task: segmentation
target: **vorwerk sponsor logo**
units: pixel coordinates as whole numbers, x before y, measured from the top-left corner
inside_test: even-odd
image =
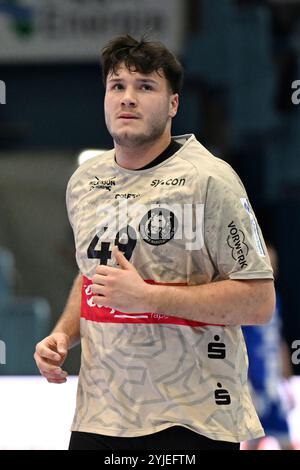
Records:
[[[4,341],[0,340],[0,365],[2,365],[6,364],[6,346]]]
[[[151,186],[155,187],[164,185],[169,186],[184,186],[186,181],[185,178],[169,178],[171,179],[164,180],[156,179],[151,182]]]
[[[229,234],[227,238],[227,245],[231,248],[232,252],[232,258],[239,263],[242,268],[247,266],[246,258],[248,254],[249,249],[245,241],[245,236],[242,230],[238,229],[233,220],[228,226],[229,230]]]
[[[0,80],[0,104],[6,104],[6,85],[4,81]]]
[[[95,179],[90,182],[89,181],[90,191],[94,189],[106,189],[107,191],[111,191],[112,187],[116,185],[116,182],[114,181],[115,177],[105,180],[101,180],[96,176],[95,175]]]

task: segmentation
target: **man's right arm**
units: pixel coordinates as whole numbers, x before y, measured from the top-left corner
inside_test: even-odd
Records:
[[[79,273],[75,280],[72,288],[65,308],[59,320],[52,333],[37,344],[34,356],[37,366],[43,376],[51,383],[65,383],[67,374],[61,367],[66,358],[69,349],[76,345],[80,340],[80,323],[81,303],[82,275]]]

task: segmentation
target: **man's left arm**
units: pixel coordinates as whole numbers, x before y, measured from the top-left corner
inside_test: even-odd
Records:
[[[269,322],[275,307],[275,297],[273,280],[267,279],[245,280],[230,280],[230,279],[208,284],[193,286],[149,286],[152,288],[149,292],[149,302],[152,308],[155,313],[168,315],[211,324],[234,325],[242,325],[263,324]]]
[[[269,321],[275,308],[275,294],[273,280],[269,279],[237,280],[229,279],[202,285],[186,286],[152,285],[145,282],[134,267],[115,246],[114,255],[121,269],[101,265],[97,267],[96,273],[92,279],[93,283],[92,288],[94,295],[93,299],[96,304],[112,308],[123,312],[132,313],[152,312],[169,316],[173,316],[206,323],[228,325],[240,325],[263,324]]]

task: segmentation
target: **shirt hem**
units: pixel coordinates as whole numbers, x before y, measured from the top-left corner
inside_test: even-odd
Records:
[[[238,280],[257,279],[269,279],[274,280],[273,273],[269,273],[265,271],[259,271],[255,272],[251,272],[247,273],[237,272],[229,274],[229,278],[234,280]]]
[[[118,429],[96,428],[88,426],[71,426],[71,432],[84,432],[109,436],[114,437],[140,437],[156,433],[170,428],[174,426],[181,426],[206,437],[210,439],[231,442],[239,442],[256,439],[265,436],[265,434],[261,428],[247,434],[235,435],[231,435],[222,433],[203,431],[200,428],[198,431],[182,424],[178,423],[172,423],[171,425],[154,428],[148,428],[135,431],[122,430]]]

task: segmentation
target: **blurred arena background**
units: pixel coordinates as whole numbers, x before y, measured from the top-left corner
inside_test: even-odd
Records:
[[[129,33],[138,37],[145,33],[150,39],[163,41],[179,56],[185,68],[185,83],[179,112],[173,124],[173,135],[193,132],[200,141],[217,156],[229,162],[242,178],[266,238],[276,249],[279,256],[278,290],[281,294],[283,334],[288,346],[289,363],[293,378],[289,380],[296,405],[291,412],[290,419],[294,443],[300,443],[299,405],[300,339],[300,294],[299,257],[300,223],[300,35],[300,0],[117,0],[24,0],[0,1],[0,448],[66,448],[65,435],[71,422],[74,405],[69,409],[74,395],[80,355],[79,348],[71,350],[65,367],[73,377],[68,384],[58,387],[48,384],[39,377],[33,358],[35,343],[49,333],[61,313],[76,271],[73,237],[65,209],[65,192],[68,179],[79,163],[77,158],[84,150],[111,148],[112,142],[104,123],[103,104],[104,93],[99,62],[100,50],[107,40],[118,34]],[[46,422],[51,409],[52,423],[57,434],[55,441],[41,439],[42,414]],[[31,418],[33,438],[24,438]],[[13,425],[20,430],[20,436],[9,432]]]

